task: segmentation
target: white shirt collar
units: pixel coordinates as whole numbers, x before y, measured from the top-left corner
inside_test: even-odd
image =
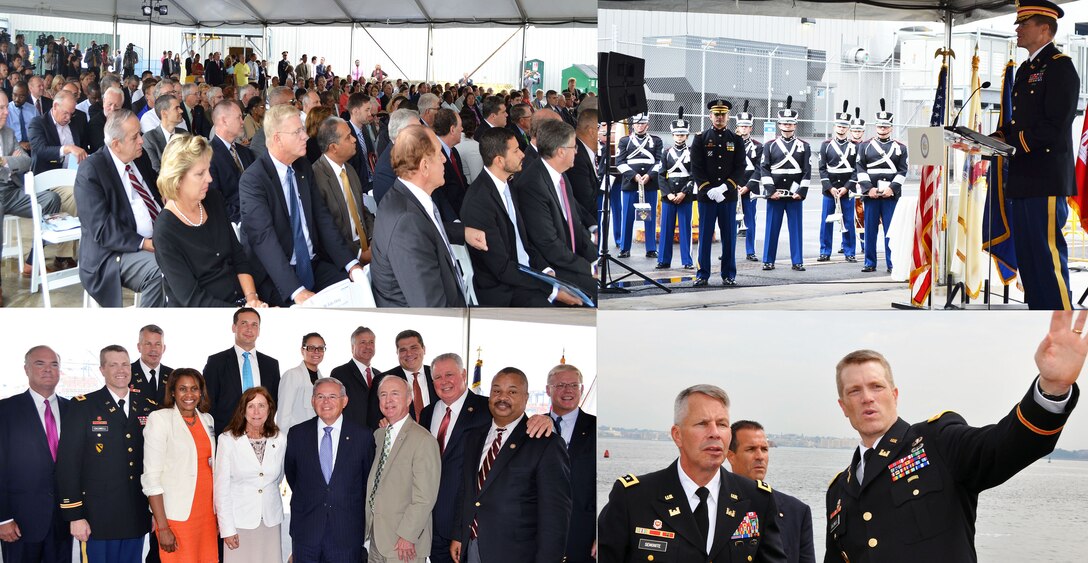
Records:
[[[161,374],[161,363],[158,367],[153,368],[146,364],[142,359],[139,360],[139,364],[144,374],[150,375],[150,370],[154,369],[156,372],[155,376],[160,378]]]
[[[434,205],[431,195],[427,194],[424,190],[406,179],[399,177],[397,178],[405,185],[408,190],[420,203],[429,216],[433,219]]]
[[[461,409],[466,400],[467,396],[471,391],[467,389],[451,404],[447,404],[443,401],[440,400],[439,403],[448,407],[451,409],[452,413],[458,413]],[[436,415],[438,409],[436,408]],[[444,411],[442,414],[444,415]]]
[[[1053,42],[1048,42],[1048,43],[1044,45],[1035,51],[1030,54],[1028,60],[1033,62],[1038,55],[1038,54],[1049,45]]]
[[[338,177],[340,172],[346,169],[345,164],[338,164],[330,159],[327,153],[322,156],[328,163]]]
[[[700,486],[686,474],[678,460],[677,465],[679,478],[687,498],[693,505],[697,505],[699,501],[696,492]],[[716,502],[720,487],[721,472],[719,469],[705,487],[710,491],[708,498],[708,502],[712,501]]]
[[[500,179],[492,173],[489,169],[485,167],[484,171],[488,174],[495,184],[500,195],[500,196],[504,196],[505,190],[507,186],[507,182]]]
[[[52,404],[56,404],[57,400],[57,397],[55,393],[47,397],[42,396],[32,389],[28,389],[31,397],[33,399],[36,406],[40,406],[44,401],[48,400]]]

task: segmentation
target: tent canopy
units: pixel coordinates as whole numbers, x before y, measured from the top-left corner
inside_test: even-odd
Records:
[[[944,21],[946,13],[952,12],[958,24],[1014,13],[1015,7],[1013,0],[795,0],[776,1],[772,0],[599,0],[600,9],[615,9],[772,16],[825,18],[851,20],[918,21]],[[1072,0],[1056,0],[1061,4]]]
[[[596,3],[583,0],[551,0],[544,2],[524,0],[406,0],[399,2],[384,0],[310,0],[291,2],[280,0],[123,0],[40,0],[36,2],[0,0],[0,12],[60,17],[85,20],[147,22],[148,18],[142,14],[142,6],[150,3],[168,5],[167,16],[154,15],[155,24],[200,27],[218,27],[228,25],[253,25],[360,24],[457,25],[521,25],[527,23],[537,25],[596,25]]]

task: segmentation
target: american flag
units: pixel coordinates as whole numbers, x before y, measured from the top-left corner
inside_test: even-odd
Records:
[[[941,179],[942,167],[928,165],[923,167],[920,191],[918,202],[910,278],[911,302],[914,307],[924,307],[931,293],[933,275],[932,266],[935,260],[933,246],[933,226],[938,204],[937,191]],[[935,127],[944,125],[946,110],[948,65],[943,63],[940,71],[930,124]]]

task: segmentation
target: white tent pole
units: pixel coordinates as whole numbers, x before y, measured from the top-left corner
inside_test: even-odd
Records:
[[[517,75],[513,83],[516,89],[521,86],[521,78],[524,73],[526,62],[526,50],[528,23],[523,21],[522,34],[521,63]],[[543,77],[541,77],[541,87],[543,87]],[[533,95],[532,91],[529,95]]]
[[[433,23],[428,23],[427,43],[426,62],[425,77],[425,81],[430,82],[432,79],[432,67],[433,49],[432,45],[433,41]]]
[[[115,13],[113,20],[113,35],[112,44],[115,50],[119,49],[118,20]],[[110,61],[114,60],[115,57],[110,52]],[[117,72],[118,68],[114,70]]]
[[[354,59],[356,58],[354,52],[354,31],[356,24],[353,20],[350,27],[349,42],[349,54],[348,65],[346,68],[350,69],[348,75],[350,78],[350,71],[354,70]]]

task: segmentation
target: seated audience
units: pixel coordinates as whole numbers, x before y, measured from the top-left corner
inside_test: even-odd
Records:
[[[317,142],[326,152],[313,164],[315,185],[328,206],[333,219],[342,237],[357,255],[361,264],[368,264],[371,260],[370,246],[373,230],[374,214],[363,205],[363,190],[361,180],[349,163],[359,145],[357,137],[351,132],[349,124],[340,118],[330,116],[318,128]]]

